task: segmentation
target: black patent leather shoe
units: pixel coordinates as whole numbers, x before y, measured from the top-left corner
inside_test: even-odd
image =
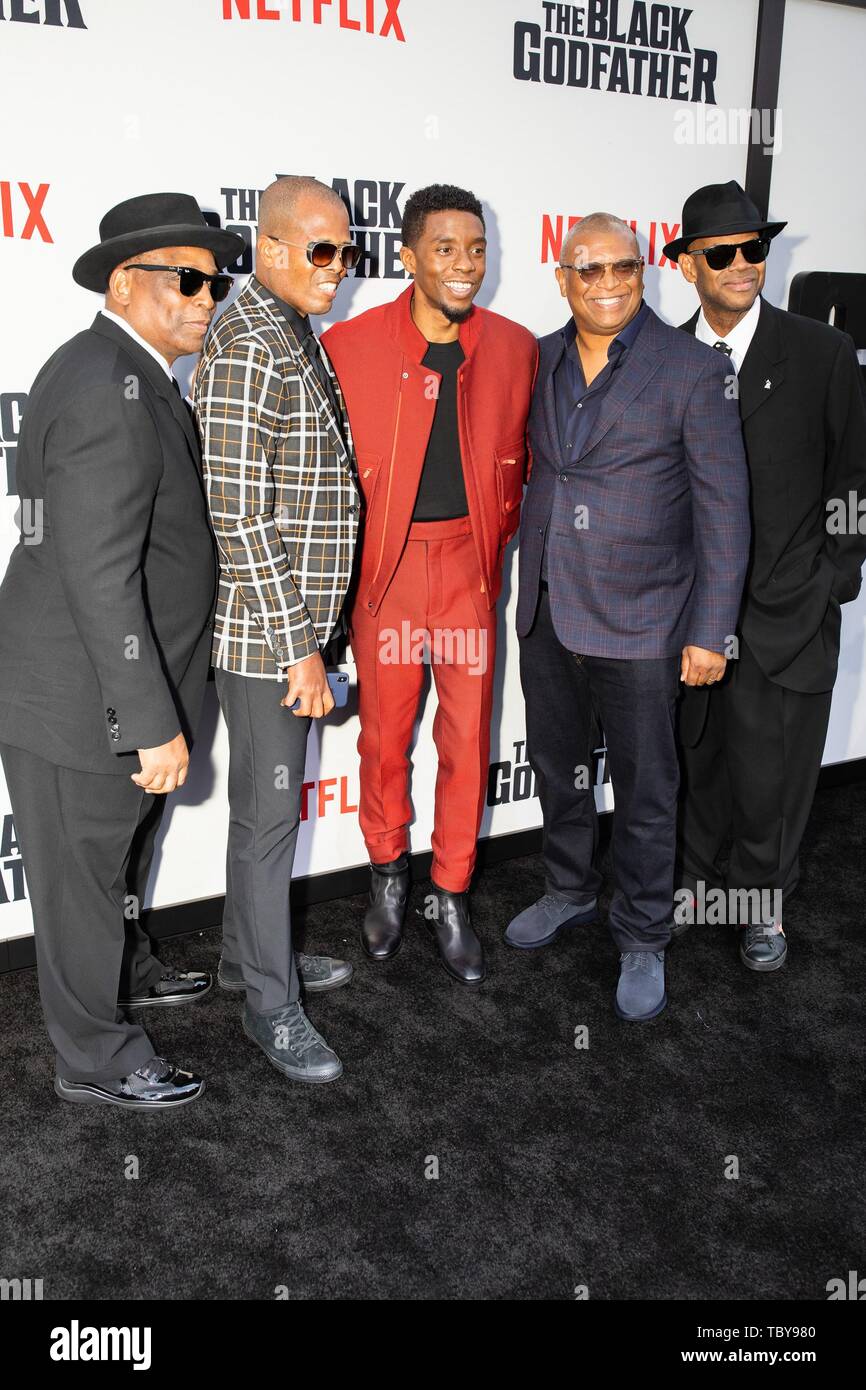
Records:
[[[409,878],[408,857],[404,854],[390,864],[382,865],[371,865],[371,884],[369,902],[360,933],[362,946],[368,958],[379,961],[394,957],[402,944],[409,890]]]
[[[159,1006],[166,1007],[194,1002],[209,993],[213,986],[213,975],[208,972],[183,972],[167,970],[155,984],[140,994],[119,999],[118,1003],[121,1008],[137,1008]]]
[[[470,922],[468,893],[450,893],[433,883],[436,913],[424,919],[436,942],[441,963],[450,976],[459,982],[468,985],[478,985],[485,978],[486,972],[482,945]]]
[[[159,1057],[154,1057],[133,1073],[115,1081],[101,1082],[74,1082],[55,1075],[54,1086],[56,1095],[66,1101],[78,1104],[106,1104],[134,1111],[166,1111],[196,1100],[203,1092],[205,1085],[203,1079]]]

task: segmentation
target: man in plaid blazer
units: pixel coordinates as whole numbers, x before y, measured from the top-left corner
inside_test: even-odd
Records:
[[[201,430],[206,493],[219,553],[220,573],[213,651],[217,692],[228,727],[230,822],[220,984],[246,992],[243,1028],[284,1075],[307,1082],[328,1082],[341,1074],[342,1064],[306,1018],[299,995],[348,984],[352,966],[329,958],[296,956],[292,948],[289,897],[310,721],[334,708],[321,652],[338,623],[351,576],[359,512],[351,434],[340,388],[306,316],[327,313],[356,251],[349,238],[348,214],[337,193],[313,178],[280,178],[261,195],[256,274],[210,333],[196,378],[194,403]]]
[[[594,712],[603,725],[615,798],[614,856],[618,881],[608,922],[622,959],[615,1010],[624,1019],[651,1019],[665,1007],[664,949],[669,939],[675,853],[678,770],[673,721],[679,680],[698,686],[720,679],[735,629],[748,556],[748,484],[738,410],[721,355],[665,324],[642,302],[642,262],[634,233],[618,218],[596,213],[580,222],[566,240],[556,278],[573,314],[567,327],[540,340],[540,361],[529,425],[533,464],[520,527],[520,582],[517,620],[530,761],[537,774],[543,814],[547,894],[511,922],[505,938],[516,947],[535,947],[551,941],[563,926],[594,920],[601,879],[593,861],[597,842],[596,806],[590,773]]]

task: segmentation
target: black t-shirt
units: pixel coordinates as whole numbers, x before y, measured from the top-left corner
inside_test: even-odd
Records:
[[[413,513],[413,521],[445,520],[465,516],[468,512],[458,431],[457,408],[457,374],[465,355],[459,341],[446,343],[430,343],[423,359],[423,365],[442,375],[434,418]]]

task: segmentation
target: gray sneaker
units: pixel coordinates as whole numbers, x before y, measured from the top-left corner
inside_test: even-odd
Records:
[[[780,922],[771,921],[744,927],[741,931],[739,952],[742,963],[749,969],[762,972],[778,970],[784,964],[787,954],[787,942]]]
[[[291,1079],[309,1083],[325,1083],[335,1080],[342,1074],[343,1068],[339,1059],[308,1020],[300,1003],[296,1002],[265,1014],[255,1013],[246,1002],[243,1010],[242,1025],[247,1036],[260,1047],[273,1066]]]
[[[218,967],[217,977],[220,987],[227,990],[242,990],[246,988],[241,966],[237,963],[228,960],[221,955]]]
[[[335,958],[324,956],[311,956],[298,952],[296,959],[302,986],[306,994],[333,990],[346,985],[351,981],[354,971],[351,963]]]
[[[664,965],[665,954],[663,950],[658,952],[644,951],[631,951],[622,953],[620,957],[620,973],[615,1002],[615,1012],[619,1018],[630,1021],[648,1021],[661,1013],[667,1004]]]
[[[598,919],[596,902],[586,906],[578,906],[556,893],[547,893],[513,919],[506,930],[504,938],[507,944],[520,949],[532,949],[544,946],[553,941],[564,927],[570,926],[589,925]]]
[[[309,956],[297,951],[296,962],[301,982],[305,993],[325,992],[347,985],[353,977],[353,966],[348,962],[324,956]],[[221,956],[218,969],[218,981],[221,987],[227,990],[242,990],[246,988],[241,966]]]

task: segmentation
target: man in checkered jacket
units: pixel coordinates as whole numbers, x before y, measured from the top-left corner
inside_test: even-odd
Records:
[[[210,333],[196,378],[194,404],[201,431],[206,494],[219,553],[220,576],[213,649],[217,693],[230,735],[230,823],[220,984],[246,992],[243,1029],[285,1076],[307,1082],[327,1082],[341,1075],[342,1064],[305,1017],[300,995],[346,985],[353,971],[348,963],[293,952],[289,897],[310,722],[334,708],[321,651],[337,627],[351,576],[359,513],[352,439],[340,388],[306,316],[327,313],[354,257],[345,205],[333,190],[311,178],[279,178],[261,195],[256,273]]]

